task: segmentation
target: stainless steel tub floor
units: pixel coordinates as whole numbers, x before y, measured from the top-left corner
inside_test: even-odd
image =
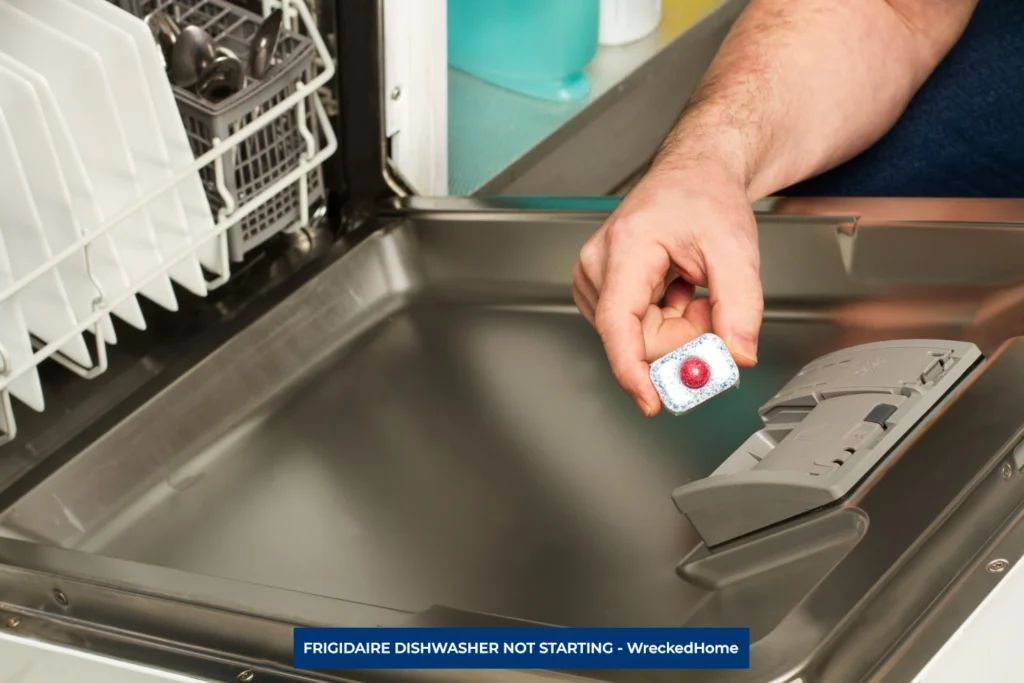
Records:
[[[670,492],[677,485],[708,473],[756,428],[756,408],[805,361],[809,340],[829,338],[826,325],[770,324],[765,329],[764,356],[772,361],[744,375],[742,387],[686,417],[661,416],[646,422],[613,383],[597,337],[570,308],[489,306],[421,296],[329,359],[253,420],[232,430],[182,473],[171,477],[86,543],[89,549],[105,555],[417,612],[435,604],[553,624],[608,625],[679,623],[693,604],[693,590],[675,575],[675,565],[693,545],[692,532],[671,503]]]
[[[570,304],[568,278],[573,261],[599,216],[426,220],[370,238],[93,443],[0,515],[0,531],[43,543],[159,566],[417,613],[436,606],[559,625],[672,625],[694,614],[725,609],[714,622],[753,623],[741,612],[763,610],[758,633],[767,632],[821,577],[818,568],[763,597],[780,603],[769,608],[737,598],[727,607],[700,604],[706,593],[678,577],[675,566],[696,544],[695,534],[670,500],[674,487],[708,474],[758,427],[757,409],[806,362],[836,348],[892,337],[962,337],[979,306],[979,295],[932,288],[922,299],[893,299],[893,289],[860,282],[845,272],[832,223],[785,225],[763,231],[764,280],[769,303],[757,368],[743,373],[741,386],[686,416],[644,419],[614,383],[598,338]]]

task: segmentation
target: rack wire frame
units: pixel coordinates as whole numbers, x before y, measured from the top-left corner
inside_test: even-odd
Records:
[[[20,366],[14,366],[7,351],[0,342],[0,447],[16,438],[17,427],[9,389],[10,383],[51,358],[87,380],[107,371],[108,359],[101,321],[122,303],[139,294],[142,289],[197,252],[199,246],[212,239],[217,239],[221,275],[207,282],[207,288],[213,290],[229,281],[231,263],[228,232],[293,184],[299,184],[300,209],[296,229],[310,223],[309,178],[337,149],[338,143],[326,111],[317,91],[330,82],[335,72],[335,63],[304,0],[263,0],[264,14],[280,6],[290,23],[298,21],[312,41],[316,52],[315,66],[319,71],[307,82],[296,80],[294,92],[224,139],[214,139],[212,147],[193,162],[156,187],[150,189],[138,200],[31,271],[0,292],[0,303],[9,299],[69,259],[84,257],[87,273],[95,290],[91,313],[60,336],[45,343],[34,343],[35,351],[28,361]],[[216,188],[223,204],[217,212],[213,230],[196,238],[195,243],[174,253],[158,268],[117,296],[106,296],[94,273],[91,248],[97,239],[179,185],[183,180],[211,165]],[[300,163],[288,173],[239,203],[225,181],[225,157],[291,109],[307,147]],[[89,331],[94,337],[95,364],[91,367],[83,367],[62,355],[58,350],[75,337]],[[312,103],[318,131],[324,140],[321,147],[309,128],[308,102]]]
[[[214,138],[225,138],[266,109],[290,94],[298,80],[308,80],[313,68],[314,46],[307,36],[290,29],[282,35],[275,48],[275,61],[267,73],[249,83],[242,91],[218,102],[210,102],[190,88],[172,86],[193,152],[198,157],[210,149]],[[310,111],[302,128],[298,125],[292,110],[235,148],[238,153],[225,157],[225,179],[237,202],[242,202],[282,175],[288,173],[300,159],[309,140],[305,132],[317,135],[317,121]],[[218,45],[232,50],[249,70],[249,47],[260,29],[262,17],[226,0],[118,0],[121,7],[141,18],[155,11],[161,11],[172,17],[179,26],[196,26],[206,31]],[[295,183],[227,232],[232,260],[242,261],[247,253],[283,230],[292,228],[300,212],[301,188]],[[316,169],[306,183],[309,202],[320,201],[325,193],[321,169]],[[212,168],[206,166],[200,174],[212,206],[217,210],[222,204],[213,180]]]

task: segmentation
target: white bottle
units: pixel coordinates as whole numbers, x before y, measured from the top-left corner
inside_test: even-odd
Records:
[[[600,25],[599,40],[600,44],[609,46],[620,45],[636,41],[649,35],[657,28],[661,20],[662,0],[600,0]]]

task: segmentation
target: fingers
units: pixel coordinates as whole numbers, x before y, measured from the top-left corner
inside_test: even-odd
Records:
[[[649,376],[650,362],[712,330],[725,341],[738,365],[749,368],[756,364],[763,305],[756,232],[753,216],[746,217],[736,208],[749,212],[744,195],[703,202],[697,200],[686,221],[679,223],[678,191],[656,195],[619,206],[619,216],[609,219],[582,249],[573,274],[573,298],[582,314],[599,333],[617,381],[648,417],[658,413],[661,403]],[[710,299],[695,299],[693,284],[709,287]]]
[[[577,264],[580,277],[594,293],[594,300],[596,304],[596,295],[602,290],[603,278],[607,263],[606,230],[604,226],[582,247]]]
[[[667,318],[678,318],[683,316],[688,305],[692,302],[695,292],[695,287],[681,278],[678,278],[668,284],[662,302],[662,307],[663,315]]]
[[[603,245],[604,241],[603,231],[599,231],[582,248],[579,259],[574,267],[573,276],[573,297],[576,304],[581,313],[591,326],[595,326],[595,313],[598,302],[600,287],[605,261]]]
[[[678,280],[669,287],[661,308],[651,305],[643,322],[645,345],[647,352],[647,361],[651,362],[667,354],[701,335],[711,331],[710,305],[706,298],[694,299],[694,287],[684,281]]]
[[[694,301],[687,308],[684,315],[684,319],[689,323],[692,328],[692,337],[676,345],[673,349],[697,337],[708,333],[713,330],[710,301],[706,298],[702,298]]]
[[[591,326],[595,325],[594,313],[596,308],[598,295],[596,290],[590,281],[583,272],[581,264],[578,261],[574,268],[573,279],[573,299],[578,309]]]
[[[583,296],[578,288],[574,285],[573,290],[573,299],[579,311],[591,326],[595,326],[594,313],[589,301]]]
[[[603,341],[613,373],[621,386],[634,400],[646,416],[653,416],[660,409],[660,400],[649,377],[648,355],[644,336],[643,321],[651,305],[652,293],[658,291],[669,266],[668,255],[663,250],[650,249],[646,250],[619,250],[610,254],[604,283],[595,314],[596,327]]]
[[[764,307],[756,245],[719,243],[707,252],[708,289],[710,298],[712,327],[715,333],[725,341],[737,364],[743,367],[753,367],[757,361],[758,340]]]
[[[639,318],[642,355],[637,351],[627,352],[632,364],[640,363],[640,370],[626,371],[629,380],[622,386],[648,417],[656,414],[661,404],[655,394],[648,394],[649,376],[649,363],[697,337],[711,331],[710,306],[706,299],[694,300],[694,286],[681,279],[672,271],[662,281],[668,283],[662,296],[661,291],[638,288],[633,300],[637,302],[634,315],[644,297],[649,301],[661,298],[660,306],[648,303],[646,310]],[[597,327],[596,310],[602,298],[600,292],[580,261],[575,266],[573,276],[573,298],[581,313],[591,325]],[[609,350],[609,357],[615,371],[616,363],[621,364],[621,355]],[[613,349],[618,339],[614,322],[610,325]],[[609,324],[602,318],[602,329],[609,329]],[[624,324],[635,327],[635,317]],[[612,286],[612,301],[617,296]]]

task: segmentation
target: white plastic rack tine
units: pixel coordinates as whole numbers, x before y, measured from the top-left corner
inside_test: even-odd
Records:
[[[52,354],[52,359],[73,372],[86,379],[91,379],[105,372],[108,366],[105,338],[101,319],[96,322],[90,330],[94,336],[95,355],[96,361],[92,367],[85,367],[69,358],[59,351]],[[84,248],[86,272],[91,283],[96,291],[96,295],[92,302],[92,312],[105,311],[105,294],[103,288],[96,275],[92,258],[92,249],[93,245],[90,241]],[[42,343],[38,343],[34,346],[41,347]]]
[[[335,64],[305,2],[267,0],[263,4],[267,12],[272,4],[282,7],[286,17],[297,17],[313,44],[319,73],[307,83],[298,80],[292,93],[222,140],[215,139],[211,148],[158,186],[145,193],[141,199],[128,206],[0,292],[0,302],[7,300],[66,260],[84,255],[88,275],[97,290],[91,313],[62,335],[38,346],[28,362],[15,367],[6,348],[0,343],[0,445],[10,442],[18,433],[10,397],[10,384],[50,357],[85,378],[93,378],[109,368],[101,320],[121,304],[138,295],[141,290],[184,260],[193,257],[199,247],[212,239],[217,239],[222,274],[208,284],[209,290],[221,285],[231,277],[227,230],[241,222],[282,191],[297,183],[300,197],[299,227],[305,227],[310,215],[308,179],[337,149],[337,140],[325,109],[317,94],[318,90],[330,82],[335,72]],[[214,183],[224,206],[218,210],[212,231],[196,236],[193,243],[171,254],[160,267],[122,292],[109,296],[96,279],[91,247],[98,238],[146,207],[164,193],[172,191],[190,176],[209,165],[213,166]],[[298,130],[307,149],[293,169],[240,204],[225,182],[224,155],[237,153],[240,145],[294,108]],[[57,351],[71,339],[85,331],[94,332],[96,351],[95,367],[84,368],[63,357]],[[307,122],[307,100],[311,101],[324,143],[320,150]]]
[[[306,143],[306,151],[303,157],[304,161],[312,158],[315,152],[316,142],[312,134],[308,128],[307,122],[305,101],[301,100],[297,105],[297,113],[298,131]],[[301,221],[303,225],[309,224],[308,175],[302,176],[299,182],[299,197]],[[301,88],[303,84],[300,80],[298,84]]]
[[[6,386],[0,390],[0,426],[0,445],[8,443],[16,437],[17,431],[10,398],[10,393]],[[2,367],[0,371],[0,377],[8,381],[12,368],[10,356],[4,346],[0,342],[0,363]]]
[[[105,372],[108,366],[105,339],[101,319],[91,327],[83,328],[93,332],[96,362],[90,367],[83,366],[58,350],[51,355],[51,359],[85,379],[91,379]],[[96,291],[96,295],[92,302],[92,312],[101,311],[106,314],[104,290],[96,278],[92,256],[92,242],[84,246],[86,271],[88,278]],[[33,338],[32,343],[37,350],[43,347],[43,343]]]
[[[223,155],[218,155],[213,162],[215,187],[224,205],[218,212],[216,225],[220,225],[236,208],[235,200],[227,185],[224,172]],[[220,261],[222,275],[212,281],[207,282],[208,289],[212,291],[226,283],[230,278],[230,264],[226,229],[218,234],[218,253]],[[216,137],[212,139],[214,149],[221,145],[222,141]],[[237,146],[232,152],[237,154]]]

